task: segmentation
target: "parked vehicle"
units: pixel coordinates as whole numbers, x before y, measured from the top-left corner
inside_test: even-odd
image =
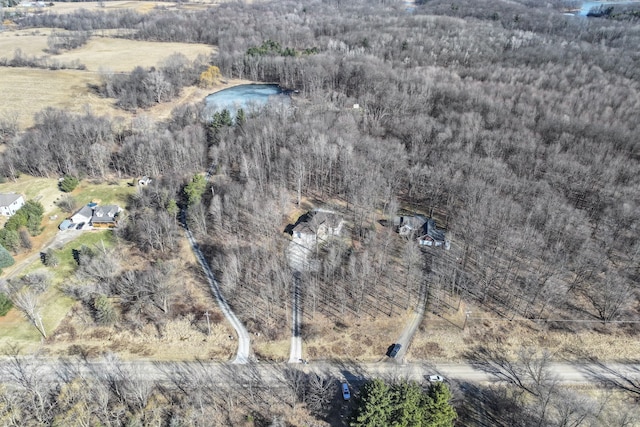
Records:
[[[341,386],[342,395],[344,400],[346,401],[350,400],[350,391],[347,383],[342,383]]]
[[[395,344],[394,344],[392,349],[389,354],[389,357],[394,358],[396,357],[402,346],[398,343],[397,343]]]
[[[443,377],[442,377],[438,375],[430,375],[428,378],[429,382],[433,383],[438,382],[442,382],[444,381]]]

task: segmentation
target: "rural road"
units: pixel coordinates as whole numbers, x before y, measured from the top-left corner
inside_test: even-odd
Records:
[[[287,384],[286,370],[296,369],[306,373],[313,373],[345,380],[353,386],[359,386],[370,378],[405,379],[425,383],[428,376],[437,373],[451,383],[495,383],[502,379],[468,363],[436,364],[421,362],[407,364],[336,362],[317,361],[306,365],[289,365],[285,363],[250,363],[242,365],[214,362],[178,362],[122,361],[112,358],[89,360],[57,360],[29,357],[16,359],[4,357],[0,359],[0,384],[19,384],[18,377],[26,373],[40,381],[58,383],[80,376],[87,378],[103,378],[114,371],[132,381],[174,384],[178,377],[188,381],[205,378],[212,385],[234,384],[240,386],[255,384],[281,386]],[[593,385],[608,386],[617,385],[622,389],[626,383],[640,387],[640,364],[551,363],[548,368],[555,381],[568,385]]]
[[[193,236],[186,223],[186,219],[184,211],[181,214],[181,222],[185,230],[186,236],[199,263],[206,277],[213,296],[215,297],[222,312],[235,330],[238,338],[238,344],[237,353],[233,363],[244,364],[249,362],[250,352],[250,339],[249,334],[245,327],[232,310],[220,290],[219,285],[210,267]]]

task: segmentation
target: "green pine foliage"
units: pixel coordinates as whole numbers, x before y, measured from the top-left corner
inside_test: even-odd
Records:
[[[5,316],[10,310],[13,306],[12,302],[11,301],[7,296],[6,294],[2,293],[0,293],[0,317]]]
[[[246,53],[250,56],[274,56],[293,57],[297,56],[297,52],[294,48],[288,47],[283,48],[278,42],[269,39],[264,41],[261,46],[254,46],[249,48]],[[318,49],[315,47],[311,48],[307,48],[302,52],[307,55],[318,53]]]
[[[19,245],[19,237],[17,233],[22,227],[26,227],[31,235],[34,236],[39,235],[41,231],[41,227],[42,217],[44,213],[44,207],[38,202],[30,200],[25,203],[15,214],[8,219],[5,225],[5,230],[16,232],[16,240]],[[6,248],[8,246],[1,242]]]
[[[447,385],[443,383],[434,383],[430,388],[424,400],[425,412],[425,420],[422,425],[426,427],[448,427],[452,426],[457,416],[455,409],[450,404],[452,397],[451,391]]]
[[[0,245],[0,270],[3,268],[8,267],[14,264],[15,261],[11,255],[4,246]]]
[[[375,379],[366,384],[363,388],[361,397],[358,403],[358,407],[351,425],[353,427],[369,427],[388,426],[393,410],[390,389],[381,379]]]
[[[404,381],[392,387],[392,401],[393,411],[391,415],[391,427],[403,427],[422,426],[422,422],[425,417],[425,408],[423,404],[423,394],[422,389],[417,383]]]
[[[450,402],[452,398],[451,391],[445,383],[433,383],[428,390],[424,391],[420,385],[414,382],[402,382],[389,386],[379,379],[374,379],[363,387],[361,396],[357,399],[357,405],[350,426],[355,427],[376,427],[380,426],[403,427],[452,427],[457,416],[456,412]]]
[[[60,180],[59,186],[60,190],[67,193],[71,192],[76,188],[79,183],[79,179],[73,176],[69,175],[65,175],[61,182]]]
[[[105,325],[109,325],[115,323],[118,319],[118,314],[113,304],[110,299],[103,295],[99,295],[99,296],[95,298],[93,303],[95,312],[94,310],[95,319],[98,324]]]
[[[200,175],[195,175],[190,183],[186,185],[184,189],[184,193],[186,197],[188,206],[191,206],[199,203],[206,189],[207,184],[204,176]]]

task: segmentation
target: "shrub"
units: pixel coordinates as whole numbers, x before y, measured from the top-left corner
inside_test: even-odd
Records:
[[[113,304],[110,299],[103,295],[99,295],[99,296],[95,298],[93,303],[94,309],[95,320],[98,324],[107,325],[115,323],[117,321],[118,317],[116,310]]]
[[[4,293],[0,293],[0,317],[6,315],[10,310],[13,306],[13,305],[9,298]]]
[[[72,191],[76,188],[79,183],[79,179],[73,176],[69,175],[65,175],[65,177],[60,181],[59,186],[60,190],[68,193]]]
[[[0,246],[0,269],[13,265],[15,261],[14,260],[10,253],[1,245]]]
[[[43,258],[43,263],[48,267],[57,267],[59,264],[59,259],[55,253],[52,249],[48,249],[44,255]]]

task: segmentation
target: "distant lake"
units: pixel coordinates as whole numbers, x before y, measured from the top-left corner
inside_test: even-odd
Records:
[[[586,2],[583,2],[577,15],[586,16],[589,12],[591,10],[595,8],[599,8],[601,6],[605,7],[609,6],[620,5],[627,5],[636,3],[640,4],[640,1],[590,1]]]
[[[282,90],[277,84],[245,84],[222,90],[209,95],[205,99],[206,106],[212,113],[221,111],[225,109],[229,110],[232,116],[235,116],[237,110],[241,108],[246,112],[259,108],[267,104],[267,102],[277,102],[290,103],[290,98],[287,91]]]

